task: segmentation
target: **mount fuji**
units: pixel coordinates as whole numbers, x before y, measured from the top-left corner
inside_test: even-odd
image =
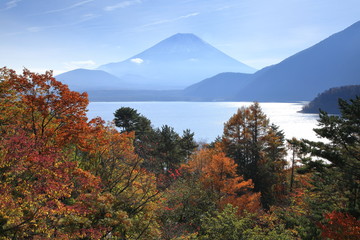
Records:
[[[204,79],[223,72],[230,72],[253,73],[257,70],[240,62],[229,56],[212,46],[193,34],[187,33],[178,33],[162,41],[150,48],[132,57],[120,62],[106,64],[99,67],[95,70],[76,69],[56,76],[57,79],[69,85],[71,89],[79,91],[100,90],[170,90],[183,89]]]
[[[178,33],[162,41],[150,48],[124,61],[115,63],[111,63],[100,66],[98,69],[104,71],[120,78],[137,86],[141,89],[182,89],[203,79],[222,72],[235,72],[252,73],[256,70],[232,58],[199,38],[193,34],[184,34]]]

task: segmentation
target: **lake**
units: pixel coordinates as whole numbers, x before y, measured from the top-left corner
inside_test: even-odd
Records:
[[[174,128],[181,135],[183,130],[188,129],[195,133],[195,140],[210,143],[218,136],[222,135],[224,123],[242,106],[249,106],[253,102],[90,102],[88,109],[88,117],[92,118],[99,116],[106,121],[112,121],[114,117],[113,113],[121,107],[130,107],[135,109],[141,114],[151,120],[153,127],[160,127],[166,124]],[[286,138],[305,138],[311,140],[318,140],[313,130],[317,125],[318,114],[303,114],[298,112],[302,107],[304,103],[267,103],[260,103],[261,108],[270,120],[270,122],[279,126],[285,133]]]

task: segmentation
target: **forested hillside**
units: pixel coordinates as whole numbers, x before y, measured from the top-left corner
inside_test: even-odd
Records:
[[[338,103],[339,99],[347,100],[354,99],[358,96],[360,96],[360,85],[349,85],[351,86],[346,86],[334,88],[329,89],[321,93],[314,99],[310,103],[303,107],[301,112],[306,113],[319,113],[319,110],[325,111],[325,112],[333,114],[340,114],[340,111]]]
[[[211,144],[201,144],[194,141],[192,132],[186,129],[180,136],[171,126],[165,125],[160,128],[153,128],[150,120],[132,108],[119,108],[114,114],[114,123],[106,124],[101,118],[87,119],[86,110],[88,103],[87,94],[70,91],[68,87],[52,77],[52,73],[38,74],[25,69],[20,76],[12,70],[2,67],[0,74],[0,239],[240,239],[360,239],[359,182],[360,126],[360,97],[348,102],[340,101],[341,116],[329,116],[325,113],[320,113],[319,128],[315,132],[329,141],[325,143],[294,139],[286,140],[280,126],[273,125],[256,102],[247,108],[242,107],[225,123],[223,135]],[[291,163],[286,162],[289,151]]]

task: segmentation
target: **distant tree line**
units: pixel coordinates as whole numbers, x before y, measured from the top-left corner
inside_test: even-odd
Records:
[[[338,103],[338,99],[348,100],[356,98],[356,96],[360,96],[360,85],[350,85],[346,86],[331,88],[321,93],[314,99],[311,102],[304,106],[301,112],[306,113],[319,113],[321,110],[331,114],[340,114],[340,109]]]

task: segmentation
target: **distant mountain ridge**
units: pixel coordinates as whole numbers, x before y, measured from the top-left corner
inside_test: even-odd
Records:
[[[251,83],[244,88],[239,90],[238,94],[234,98],[234,100],[279,101],[290,101],[311,100],[319,93],[329,88],[349,85],[360,84],[360,21],[343,30],[333,35],[315,45],[292,56],[277,64],[261,70],[257,72],[252,76]]]
[[[252,74],[227,72],[225,73],[221,73],[185,88],[183,92],[183,96],[192,97],[193,100],[206,101],[227,101],[231,100],[234,95],[242,88],[249,84],[251,79]]]
[[[302,51],[291,56],[279,63],[262,69],[253,74],[251,74],[237,84],[233,84],[225,85],[220,91],[210,86],[219,86],[224,80],[216,77],[210,78],[196,84],[197,89],[193,90],[191,94],[200,96],[204,95],[204,90],[207,89],[205,100],[225,99],[229,101],[271,101],[282,102],[305,101],[311,100],[320,93],[330,88],[339,86],[360,84],[360,21],[343,30],[333,35],[309,48]]]
[[[206,61],[214,56],[218,56],[217,60],[225,58],[221,61],[231,67],[233,62],[237,67],[239,63],[206,43],[192,34],[177,34],[157,44],[151,48],[120,63],[114,63],[102,66],[100,71],[103,75],[104,86],[111,85],[113,81],[120,81],[117,85],[122,87],[118,95],[114,94],[117,88],[111,88],[111,94],[105,97],[106,101],[111,101],[110,95],[119,100],[123,99],[127,101],[165,100],[186,101],[266,101],[283,102],[308,101],[327,89],[347,85],[360,85],[360,21],[343,30],[329,37],[311,47],[291,56],[279,63],[262,69],[254,73],[241,73],[232,70],[219,72],[217,68]],[[194,79],[183,77],[187,74],[199,77],[195,83],[187,85],[183,90],[171,91],[160,91],[154,86],[162,86],[166,88],[166,83],[173,81],[185,83]],[[112,74],[105,72],[106,68],[118,70],[133,69],[125,74],[123,79]],[[217,73],[201,77],[191,72],[192,69],[197,69],[202,74],[209,69]],[[169,76],[162,82],[157,78],[164,73],[159,68],[168,70]],[[203,68],[197,65],[196,58],[189,58],[195,55],[204,60],[199,62],[205,63]],[[101,93],[92,90],[92,94],[96,95],[96,100],[101,99]],[[175,55],[178,62],[165,60]],[[141,71],[147,72],[145,79],[140,75]],[[140,89],[134,82],[143,82]],[[123,89],[131,89],[133,90],[127,93]],[[109,90],[100,86],[99,90]],[[185,61],[188,65],[181,65]],[[184,73],[185,75],[177,74],[178,72]],[[155,52],[158,54],[153,58]]]
[[[104,71],[98,70],[78,69],[74,69],[76,70],[69,71],[56,76],[57,80],[59,80],[70,87],[70,89],[77,91],[83,91],[96,90],[101,89],[106,90],[123,89],[131,87],[130,83],[123,80]]]

